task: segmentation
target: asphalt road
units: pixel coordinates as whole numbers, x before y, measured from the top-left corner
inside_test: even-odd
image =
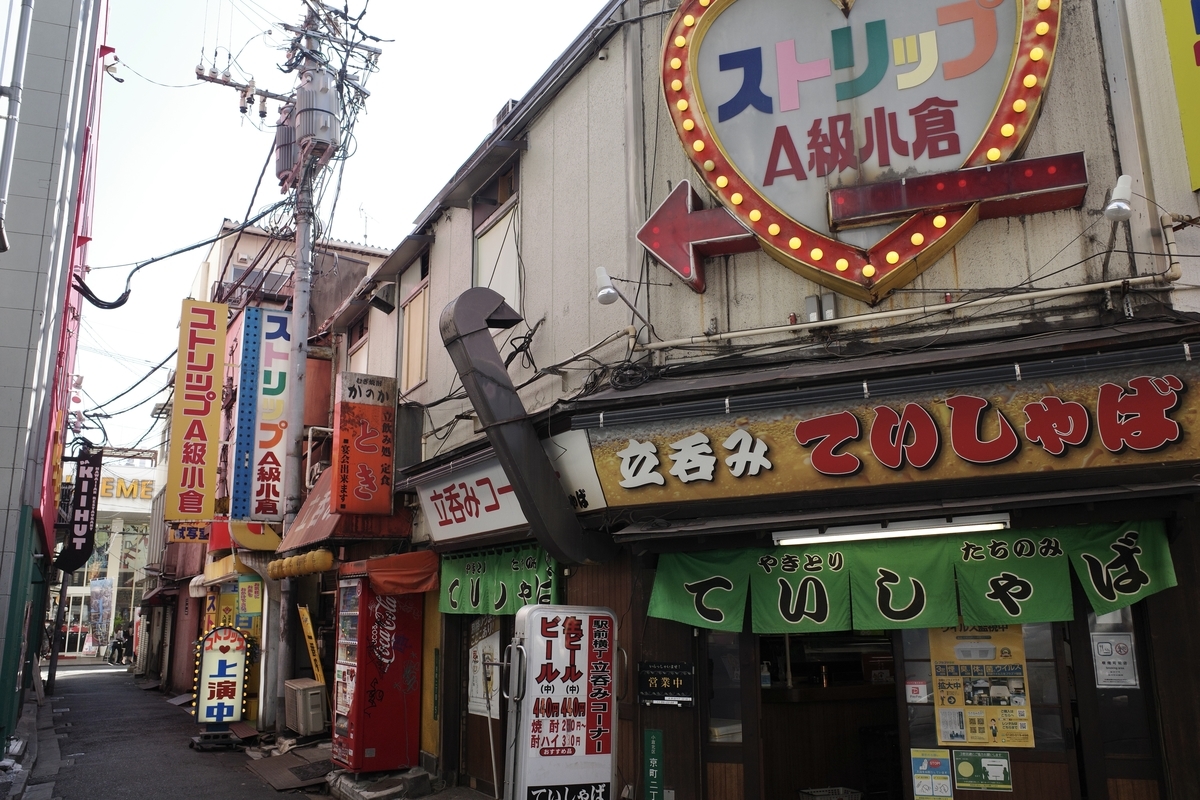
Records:
[[[105,666],[60,667],[52,708],[63,713],[54,715],[55,731],[60,735],[59,748],[62,764],[56,775],[39,776],[41,769],[35,768],[31,784],[53,781],[52,796],[64,800],[244,800],[258,800],[282,796],[246,768],[249,759],[244,753],[219,751],[202,752],[189,748],[190,738],[200,730],[187,712],[169,704],[159,691],[138,689],[131,674]]]

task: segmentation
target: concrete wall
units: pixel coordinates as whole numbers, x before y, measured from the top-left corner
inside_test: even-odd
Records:
[[[44,459],[49,432],[50,393],[55,370],[67,274],[74,251],[73,235],[83,147],[83,124],[91,99],[90,76],[103,3],[98,0],[39,0],[34,9],[21,112],[5,223],[11,249],[0,256],[0,496],[5,508],[0,520],[0,622],[1,685],[12,687],[22,625],[12,623],[22,617],[29,586],[32,558],[41,537],[33,535],[29,506],[39,506]],[[0,737],[12,730],[8,694],[0,705]],[[9,63],[14,56],[10,50],[0,56]],[[15,44],[16,28],[9,35],[10,48]]]

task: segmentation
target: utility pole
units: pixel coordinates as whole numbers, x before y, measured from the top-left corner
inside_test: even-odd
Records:
[[[283,192],[295,191],[295,263],[292,279],[292,321],[290,359],[290,400],[287,413],[287,444],[285,466],[284,533],[295,520],[303,501],[304,475],[304,414],[316,209],[314,204],[315,182],[338,149],[343,125],[349,128],[361,103],[370,95],[363,85],[382,51],[363,42],[371,38],[357,28],[363,14],[355,18],[318,0],[302,0],[307,12],[302,27],[280,25],[294,37],[284,70],[299,72],[299,83],[291,97],[259,90],[252,79],[245,84],[234,82],[229,74],[197,68],[197,78],[239,89],[241,113],[247,113],[257,98],[259,118],[265,119],[268,98],[284,103],[276,135],[276,170]],[[292,660],[291,616],[292,612],[291,579],[283,577],[278,583],[279,611],[277,636],[264,624],[264,645],[277,641],[274,681],[265,680],[269,667],[264,667],[263,700],[274,702],[275,729],[284,731],[285,683],[291,676]],[[336,60],[326,60],[322,51],[325,45],[342,54],[341,69],[335,71]],[[264,562],[261,573],[270,590]],[[351,62],[360,74],[350,72]]]

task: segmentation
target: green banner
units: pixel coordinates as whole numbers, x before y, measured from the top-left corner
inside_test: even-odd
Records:
[[[719,551],[691,554],[667,553],[659,557],[658,568],[648,612],[650,616],[674,620],[687,625],[715,630],[739,632],[743,629],[744,613],[750,572],[762,551],[743,550],[739,551]]]
[[[846,553],[852,587],[854,628],[861,630],[954,627],[959,623],[954,578],[955,543],[949,536],[849,542],[843,548]]]
[[[792,633],[850,630],[851,626],[850,579],[843,551],[836,544],[828,546],[781,547],[759,552],[751,571],[753,631],[759,634]]]
[[[1037,534],[1031,531],[1004,531],[949,537],[956,549],[955,570],[958,582],[958,595],[964,625],[983,626],[1050,622],[1068,620],[1074,617],[1068,563],[1059,530],[1048,530]]]
[[[1178,585],[1162,521],[1089,526],[1071,530],[1068,548],[1071,561],[1095,612],[1102,614],[1126,607],[1154,593]]]
[[[752,628],[759,634],[911,628],[953,628],[961,624],[972,627],[1062,621],[1074,618],[1068,561],[1072,564],[1097,614],[1118,610],[1177,583],[1162,521],[861,541],[836,544],[661,555],[648,614],[707,629],[741,632],[747,591],[751,590]],[[443,607],[446,611],[447,572],[443,561]]]
[[[439,609],[442,613],[462,614],[511,615],[525,605],[555,603],[558,597],[556,563],[538,546],[516,550],[442,557]]]

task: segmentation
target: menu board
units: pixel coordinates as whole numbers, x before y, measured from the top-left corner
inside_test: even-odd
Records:
[[[1027,678],[1022,625],[1001,625],[930,629],[929,637],[933,676],[938,741],[941,746],[992,745],[1020,748],[1035,747],[1031,710],[1028,705]]]

